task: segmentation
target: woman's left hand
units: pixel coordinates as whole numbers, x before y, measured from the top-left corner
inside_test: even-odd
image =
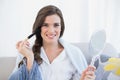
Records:
[[[84,70],[81,76],[81,79],[79,80],[95,80],[95,76],[96,78],[95,73],[96,68],[93,66],[88,66],[87,69]]]

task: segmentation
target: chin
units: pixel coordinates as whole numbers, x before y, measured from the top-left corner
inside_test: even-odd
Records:
[[[58,41],[59,40],[54,39],[50,39],[45,41],[48,43],[54,43]]]

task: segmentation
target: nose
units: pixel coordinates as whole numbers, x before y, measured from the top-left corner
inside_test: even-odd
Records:
[[[54,27],[52,26],[50,26],[48,31],[51,33],[54,32]]]

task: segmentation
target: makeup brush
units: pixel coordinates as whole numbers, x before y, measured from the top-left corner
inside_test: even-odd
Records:
[[[34,32],[27,37],[27,39],[29,39],[36,34],[37,34],[41,31],[38,29],[36,29],[35,32]]]

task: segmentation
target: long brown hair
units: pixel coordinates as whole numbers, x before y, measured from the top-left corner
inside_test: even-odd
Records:
[[[32,33],[33,32],[35,32],[37,28],[38,30],[39,28],[40,32],[39,34],[36,34],[36,38],[34,44],[32,48],[32,50],[34,54],[34,60],[39,64],[41,64],[42,60],[42,58],[40,56],[40,51],[41,53],[40,49],[43,44],[42,45],[43,41],[41,35],[41,28],[44,22],[46,17],[52,15],[56,14],[60,17],[61,21],[61,30],[60,37],[63,35],[65,27],[64,22],[63,16],[61,10],[55,6],[51,5],[50,5],[43,7],[38,13],[35,21],[33,25]]]

